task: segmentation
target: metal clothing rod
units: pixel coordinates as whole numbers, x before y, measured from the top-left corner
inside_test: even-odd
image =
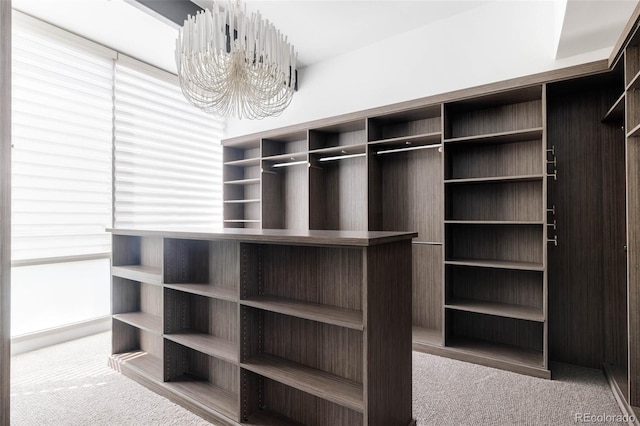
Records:
[[[419,245],[435,245],[440,246],[444,244],[441,242],[429,242],[423,241],[413,241],[412,244]]]
[[[303,161],[299,161],[284,163],[280,163],[274,164],[270,167],[275,168],[276,168],[292,166],[298,165],[307,164],[307,161],[305,160]]]
[[[358,154],[351,154],[343,155],[328,157],[320,158],[318,161],[322,162],[338,160],[352,158],[366,156],[366,153],[360,153]]]
[[[425,149],[439,148],[442,147],[442,144],[432,144],[430,145],[415,146],[409,147],[384,150],[382,150],[375,153],[379,155],[382,154],[396,153],[400,152],[416,150]]]

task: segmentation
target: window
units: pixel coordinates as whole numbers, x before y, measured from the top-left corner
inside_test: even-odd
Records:
[[[141,64],[121,56],[116,65],[115,84],[115,227],[121,228],[140,227],[188,227],[209,228],[222,226],[222,149],[220,143],[223,130],[222,121],[201,112],[186,101],[178,86],[177,77],[164,73],[151,72]]]
[[[110,238],[104,231],[111,223],[111,189],[112,89],[113,59],[100,52],[67,42],[52,28],[22,14],[16,14],[13,37],[12,128],[13,135],[12,194],[12,261],[19,261],[87,255],[106,254],[110,253]]]
[[[224,122],[202,113],[183,99],[175,76],[121,55],[116,52],[14,11],[13,40],[13,82],[12,259],[12,335],[15,336],[110,315],[110,272],[111,235],[104,230],[109,227],[174,226],[218,227],[222,225],[222,150],[220,144]]]

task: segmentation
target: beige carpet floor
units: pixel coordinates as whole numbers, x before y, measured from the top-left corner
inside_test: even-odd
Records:
[[[576,415],[583,413],[614,416],[621,414],[601,371],[560,364],[553,365],[554,380],[543,380],[439,357],[414,352],[414,415],[420,426],[469,425],[576,425]],[[209,423],[119,374],[107,367],[111,333],[102,333],[96,335],[17,356],[12,359],[11,425],[18,426],[68,425],[73,426],[93,425],[134,426],[171,425],[205,425]]]

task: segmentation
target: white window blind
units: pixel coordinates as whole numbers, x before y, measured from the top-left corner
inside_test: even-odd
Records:
[[[82,40],[60,30],[18,13],[14,13],[13,48],[13,102],[12,241],[12,260],[17,261],[110,253],[110,236],[104,230],[111,225],[112,128],[113,58],[106,49],[84,47]]]
[[[136,227],[204,227],[209,228],[222,226],[222,149],[220,145],[223,129],[223,121],[203,113],[187,103],[178,86],[176,77],[136,62],[121,56],[116,63],[115,88],[115,140],[114,225],[119,228]]]

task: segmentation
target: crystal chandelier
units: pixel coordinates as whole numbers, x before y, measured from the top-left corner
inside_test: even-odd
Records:
[[[289,105],[296,87],[296,53],[286,38],[267,20],[263,20],[259,12],[247,16],[246,9],[241,9],[239,0],[233,5],[230,1],[225,9],[219,8],[214,0],[213,11],[207,9],[199,12],[194,16],[189,15],[179,32],[176,44],[176,62],[181,89],[188,101],[205,112],[224,117],[234,116],[240,118],[259,119],[270,116],[277,116]]]

